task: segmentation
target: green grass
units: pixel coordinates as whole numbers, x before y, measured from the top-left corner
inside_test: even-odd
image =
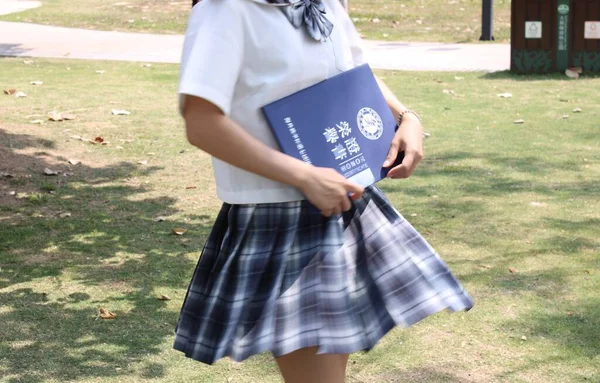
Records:
[[[351,15],[360,31],[366,38],[383,40],[462,42],[476,42],[481,34],[481,0],[364,0],[350,1],[350,9]],[[192,1],[173,1],[131,0],[119,2],[105,2],[98,0],[42,0],[43,7],[15,14],[0,17],[0,20],[26,22],[91,29],[162,33],[183,33]],[[497,41],[507,41],[510,37],[510,0],[496,0],[494,4],[494,34]]]
[[[177,66],[155,65],[148,69],[134,63],[37,60],[32,66],[15,59],[0,59],[3,87],[26,91],[28,98],[0,97],[0,172],[14,175],[0,180],[0,383],[34,382],[118,383],[155,382],[279,382],[276,368],[268,355],[257,356],[240,365],[224,359],[211,368],[188,360],[170,348],[178,312],[201,248],[219,206],[212,181],[209,158],[186,143],[176,107]],[[600,78],[571,81],[560,76],[514,77],[507,74],[479,74],[427,73],[379,72],[407,105],[421,112],[431,136],[426,142],[426,157],[411,179],[380,184],[391,200],[441,254],[474,297],[477,305],[470,313],[436,315],[411,328],[393,330],[372,352],[351,356],[348,382],[594,382],[600,377],[600,302],[599,215],[600,157],[600,99],[589,97],[600,85]],[[53,110],[78,114],[74,121],[29,123]],[[113,321],[97,319],[97,308],[104,307],[118,315]],[[109,145],[95,145],[75,137],[93,138],[101,135]],[[131,110],[131,116],[112,116],[112,108]],[[44,176],[45,167],[73,175]],[[189,229],[182,237],[170,234],[174,226]],[[497,93],[512,92],[513,99],[499,99]],[[45,81],[41,87],[28,85],[31,80]],[[157,300],[162,293],[173,298],[169,301]],[[68,159],[81,160],[81,165],[69,165]],[[515,119],[525,119],[524,125],[512,124]],[[583,114],[572,114],[573,108],[582,108]]]
[[[481,0],[350,0],[350,14],[357,28],[365,38],[377,40],[390,40],[461,43],[472,42],[478,42],[481,35]],[[496,41],[507,43],[510,38],[510,0],[495,0],[494,5],[494,36]]]

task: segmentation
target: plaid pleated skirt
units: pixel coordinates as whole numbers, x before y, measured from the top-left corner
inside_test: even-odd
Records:
[[[409,326],[439,311],[446,310],[454,312],[470,309],[474,302],[435,251],[396,210],[377,187],[369,187],[360,200],[353,201],[353,208],[342,216],[326,218],[306,201],[249,205],[223,205],[202,253],[183,304],[176,330],[174,348],[203,363],[211,364],[225,356],[241,361],[255,354],[270,351],[276,357],[307,347],[317,346],[319,353],[345,354],[370,349],[394,326]]]

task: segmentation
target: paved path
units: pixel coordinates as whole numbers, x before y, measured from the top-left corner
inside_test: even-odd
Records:
[[[57,58],[66,58],[152,62],[178,63],[184,36],[176,35],[160,35],[88,30],[58,27],[24,23],[0,22],[0,56],[44,57]],[[371,67],[382,69],[441,71],[495,71],[509,69],[510,46],[506,44],[463,44],[415,43],[365,41],[365,46]],[[22,2],[16,0],[8,2]]]
[[[0,15],[3,15],[20,12],[26,10],[42,6],[40,1],[22,0],[0,0]]]

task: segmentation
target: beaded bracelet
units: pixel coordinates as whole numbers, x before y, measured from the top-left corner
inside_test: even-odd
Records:
[[[398,125],[399,127],[402,122],[403,118],[404,115],[408,113],[412,114],[418,118],[420,124],[423,125],[422,122],[422,120],[419,114],[412,110],[408,109],[401,112],[399,113],[398,118]]]

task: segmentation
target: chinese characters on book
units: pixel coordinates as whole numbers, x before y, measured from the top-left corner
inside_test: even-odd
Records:
[[[297,149],[300,155],[302,160],[307,163],[312,164],[311,160],[306,151],[305,147],[300,138],[296,128],[293,122],[290,117],[286,117],[284,120],[288,128],[288,130],[293,139]]]
[[[356,140],[356,137],[352,136],[352,130],[348,122],[342,121],[333,127],[329,127],[324,130],[323,135],[326,141],[330,145],[330,150],[336,161],[338,161],[339,167],[345,177],[349,178],[368,167],[366,160],[361,152],[361,148]]]

